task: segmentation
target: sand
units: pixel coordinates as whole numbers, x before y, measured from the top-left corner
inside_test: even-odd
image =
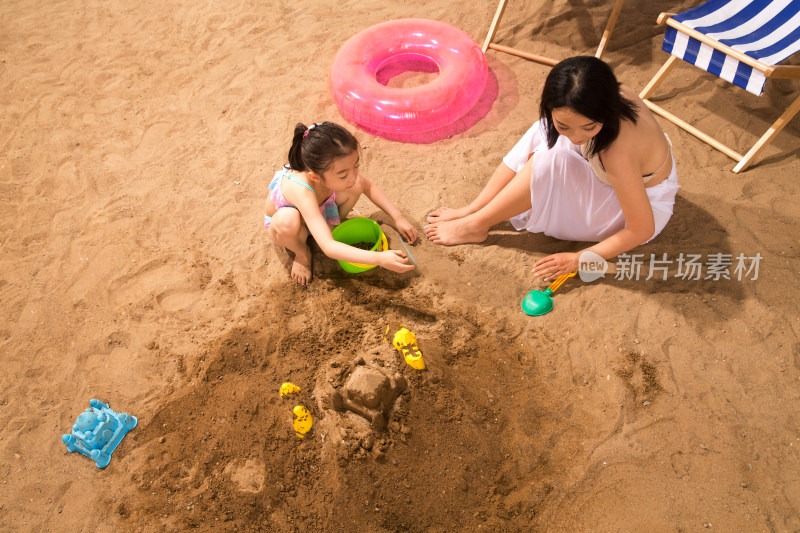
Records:
[[[634,252],[673,261],[667,278],[569,280],[555,295],[554,312],[533,319],[520,312],[519,303],[528,290],[545,287],[529,273],[538,257],[583,246],[497,226],[486,243],[442,248],[422,239],[412,249],[421,268],[404,276],[378,269],[352,276],[317,252],[313,283],[303,288],[288,279],[289,257],[266,239],[261,220],[266,184],[285,159],[292,128],[298,121],[343,120],[327,88],[328,68],[345,39],[372,24],[403,17],[425,17],[451,23],[482,43],[497,4],[492,0],[289,2],[11,2],[0,3],[0,354],[0,531],[475,531],[797,531],[800,527],[800,318],[797,314],[800,123],[794,120],[746,173],[732,174],[733,161],[662,120],[676,150],[681,186],[672,221],[658,238]],[[489,88],[475,111],[445,136],[412,143],[378,137],[349,125],[363,145],[362,168],[420,229],[427,213],[440,205],[460,206],[475,195],[509,148],[537,117],[538,95],[548,68],[491,50]],[[792,99],[798,84],[772,81],[759,99],[681,64],[659,99],[743,152]],[[496,40],[554,58],[594,52],[610,9],[605,1],[511,2]],[[695,3],[626,5],[605,57],[627,85],[640,90],[665,60],[655,19],[661,10],[682,11]],[[387,430],[376,432],[362,416],[330,409],[330,395],[344,369],[359,357],[388,376],[401,373],[408,383],[390,411]],[[60,441],[93,397],[139,419],[102,471]],[[718,253],[761,258],[758,271],[714,280],[675,277],[679,254],[713,262]],[[383,338],[385,328],[399,323],[415,333],[428,370],[414,371]],[[292,407],[307,405],[315,425],[303,440],[292,429]],[[365,200],[358,211],[383,223],[387,217]],[[284,380],[302,388],[293,399],[277,394]]]

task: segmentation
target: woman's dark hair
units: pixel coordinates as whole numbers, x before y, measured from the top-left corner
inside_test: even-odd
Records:
[[[295,126],[292,143],[288,156],[289,167],[297,171],[312,171],[321,176],[330,166],[335,159],[349,155],[359,148],[358,141],[348,130],[337,124],[331,122],[315,123],[308,128],[300,122]]]
[[[638,117],[634,103],[621,95],[619,89],[620,85],[608,64],[598,58],[590,56],[576,56],[564,60],[555,65],[547,77],[542,92],[540,108],[540,118],[546,119],[547,139],[548,145],[551,149],[555,144],[559,135],[553,123],[552,110],[564,107],[572,109],[577,113],[603,125],[600,131],[592,140],[589,149],[590,155],[595,155],[610,146],[619,134],[621,120],[625,119],[635,123]]]

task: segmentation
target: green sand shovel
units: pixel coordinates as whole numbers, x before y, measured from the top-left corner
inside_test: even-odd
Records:
[[[527,314],[533,316],[537,316],[545,314],[549,312],[553,309],[553,300],[551,296],[567,279],[576,275],[577,271],[560,276],[544,291],[536,290],[530,291],[523,300],[521,304],[523,311]]]

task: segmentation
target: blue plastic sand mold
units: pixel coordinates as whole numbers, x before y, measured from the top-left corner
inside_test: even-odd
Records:
[[[112,453],[121,441],[125,434],[136,426],[138,422],[136,417],[123,413],[118,413],[110,409],[108,405],[96,399],[90,399],[91,407],[79,415],[72,429],[72,434],[65,434],[61,437],[69,452],[77,451],[93,459],[99,468],[104,468],[109,463]]]

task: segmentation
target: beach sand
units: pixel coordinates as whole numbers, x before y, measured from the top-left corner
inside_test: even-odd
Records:
[[[352,35],[379,22],[406,17],[432,18],[460,27],[481,45],[497,5],[494,0],[283,2],[9,2],[0,3],[0,436],[0,531],[476,531],[797,531],[800,527],[800,318],[798,314],[800,122],[792,121],[748,171],[735,176],[732,160],[663,120],[675,148],[681,184],[672,220],[659,238],[635,250],[646,262],[639,279],[569,280],[555,295],[555,310],[541,317],[525,316],[518,305],[528,291],[546,286],[529,273],[538,257],[585,246],[496,226],[485,244],[439,247],[422,238],[411,248],[420,269],[404,276],[379,269],[352,276],[317,251],[312,284],[302,288],[288,279],[289,255],[269,242],[261,225],[267,182],[285,160],[294,124],[325,120],[346,124],[328,89],[328,71],[338,48]],[[427,213],[441,205],[461,206],[474,196],[516,140],[538,118],[538,97],[547,67],[490,50],[491,81],[478,108],[447,136],[418,144],[377,137],[348,124],[363,146],[362,169],[421,230]],[[760,99],[682,64],[659,93],[659,101],[744,152],[790,102],[799,84],[776,80]],[[550,57],[593,54],[611,9],[607,2],[510,2],[495,40]],[[639,91],[665,60],[658,12],[686,10],[696,2],[626,4],[605,56],[622,82]],[[332,411],[329,397],[348,365],[358,357],[389,374],[402,373],[409,383],[380,432],[356,414]],[[60,442],[93,397],[139,418],[104,470]],[[399,323],[414,331],[428,370],[414,371],[382,336]],[[759,270],[706,279],[717,254],[760,258]],[[292,406],[307,405],[315,428],[302,440],[292,430]],[[700,255],[702,279],[675,277],[679,255]],[[647,278],[650,255],[673,262],[667,277]],[[385,224],[389,219],[364,199],[357,210]],[[277,395],[284,380],[302,388],[295,399]],[[390,244],[398,248],[397,234],[387,229]]]

